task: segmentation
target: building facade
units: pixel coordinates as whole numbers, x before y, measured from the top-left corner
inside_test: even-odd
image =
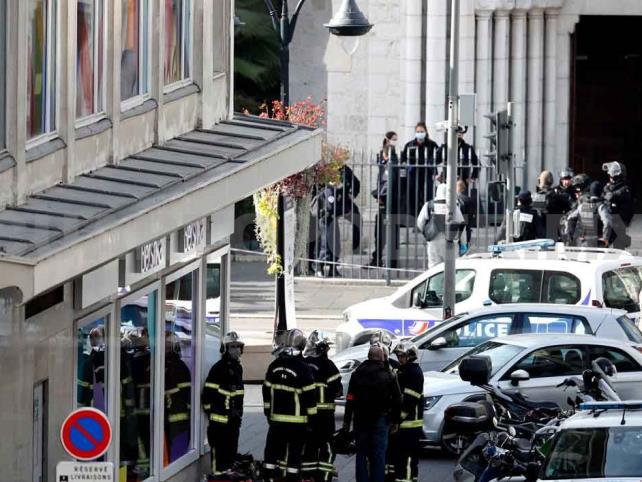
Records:
[[[642,50],[633,37],[642,24],[642,3],[632,0],[609,2],[598,0],[461,0],[459,86],[460,93],[476,93],[476,127],[466,135],[482,154],[487,148],[488,121],[482,115],[504,108],[511,101],[516,124],[513,149],[518,161],[525,163],[523,183],[533,189],[536,176],[544,168],[557,171],[568,165],[599,178],[602,162],[622,159],[637,176],[637,143],[635,134],[642,122],[640,115],[642,74],[640,64]],[[318,18],[326,18],[341,2],[312,1],[299,27],[304,34],[297,37],[293,51],[293,98],[326,98],[328,102],[328,135],[331,140],[367,150],[379,150],[384,132],[391,130],[399,131],[402,140],[410,139],[416,122],[425,119],[433,137],[442,143],[444,134],[435,131],[434,125],[447,117],[448,52],[450,43],[449,0],[360,0],[359,5],[375,26],[369,35],[356,41],[326,37]],[[307,60],[313,55],[324,59],[324,68],[318,69]]]
[[[113,428],[112,443],[102,460],[114,463],[116,481],[198,481],[209,463],[205,417],[200,408],[200,392],[207,372],[218,356],[220,334],[226,330],[229,293],[229,240],[234,228],[234,203],[263,188],[320,160],[321,132],[232,112],[233,0],[10,0],[0,3],[0,214],[0,363],[6,374],[0,389],[0,413],[2,481],[54,481],[57,462],[71,459],[64,451],[59,436],[62,423],[74,408],[90,406],[106,413]]]

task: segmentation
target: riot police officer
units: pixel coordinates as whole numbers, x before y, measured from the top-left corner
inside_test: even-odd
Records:
[[[312,475],[317,482],[326,482],[331,480],[336,471],[333,464],[335,457],[332,447],[332,438],[335,431],[335,401],[342,393],[341,375],[337,367],[328,357],[331,341],[316,330],[310,334],[304,354],[306,362],[312,370],[316,387],[316,402],[317,414],[309,417],[309,435],[306,441],[303,457],[302,472],[307,475]]]
[[[630,188],[626,180],[626,168],[621,162],[609,162],[602,165],[604,171],[608,173],[609,181],[604,188],[602,195],[605,201],[604,205],[600,207],[599,212],[601,217],[606,218],[609,214],[611,217],[611,222],[607,225],[605,222],[604,231],[604,238],[609,246],[613,246],[617,248],[627,248],[630,244],[630,238],[626,233],[626,229],[629,225],[633,217],[633,196]]]
[[[232,331],[226,334],[222,341],[220,349],[222,356],[220,360],[213,365],[207,376],[201,398],[203,409],[207,415],[209,420],[207,435],[211,451],[211,475],[218,476],[231,469],[235,460],[238,449],[238,443],[243,412],[244,389],[243,378],[243,370],[240,361],[244,349],[244,345],[237,333]]]
[[[514,242],[526,241],[540,238],[544,236],[544,227],[542,217],[538,211],[532,207],[533,200],[530,191],[521,191],[517,197],[517,208],[512,212],[513,220],[513,232],[512,234]],[[504,219],[500,228],[499,233],[495,241],[498,242],[505,240],[506,234],[506,219]]]
[[[553,174],[548,171],[542,171],[539,177],[539,181],[533,200],[532,207],[538,211],[544,224],[545,230],[545,237],[553,239],[558,239],[559,235],[559,228],[563,214],[569,211],[571,207],[571,197],[565,192],[561,191],[560,186],[553,187]],[[562,174],[567,176],[569,172],[563,171]]]
[[[573,169],[569,167],[562,169],[559,175],[560,179],[559,184],[555,189],[556,193],[563,199],[565,198],[568,202],[568,207],[567,212],[573,200],[574,189],[573,188],[573,179],[575,175]]]
[[[569,241],[572,245],[587,247],[597,247],[604,246],[602,239],[602,233],[603,225],[599,215],[599,208],[603,205],[603,201],[601,197],[602,185],[597,181],[590,183],[589,192],[581,195],[576,206],[568,215],[567,221]]]

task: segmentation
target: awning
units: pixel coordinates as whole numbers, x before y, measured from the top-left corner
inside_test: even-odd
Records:
[[[285,122],[238,114],[231,120],[221,122],[210,129],[197,129],[123,160],[117,165],[109,165],[79,177],[72,184],[60,184],[29,197],[25,203],[0,211],[0,288],[16,286],[22,291],[24,300],[122,255],[153,238],[161,236],[236,202],[271,184],[313,164],[321,158],[321,132]]]

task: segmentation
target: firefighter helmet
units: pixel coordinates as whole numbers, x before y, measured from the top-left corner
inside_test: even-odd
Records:
[[[286,347],[302,352],[306,346],[307,340],[305,336],[301,330],[296,328],[288,331],[286,341]]]
[[[237,332],[233,331],[229,331],[231,332],[226,333],[221,342],[220,351],[221,353],[225,353],[231,346],[235,346],[240,347],[242,354],[244,347],[244,343],[241,339]]]
[[[319,356],[323,354],[328,352],[332,343],[329,337],[328,337],[323,333],[315,330],[308,336],[307,344],[304,352],[304,356]]]
[[[418,354],[419,354],[417,346],[413,343],[408,341],[403,341],[398,343],[392,352],[399,358],[399,356],[403,356],[407,357],[407,361],[410,362],[416,361],[418,358]]]

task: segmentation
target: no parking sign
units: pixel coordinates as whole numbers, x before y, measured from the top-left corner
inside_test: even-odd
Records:
[[[108,450],[112,436],[112,430],[108,419],[104,413],[94,408],[81,408],[71,413],[64,422],[61,428],[61,441],[64,448],[68,454],[78,460],[85,461],[93,460],[102,456]]]

